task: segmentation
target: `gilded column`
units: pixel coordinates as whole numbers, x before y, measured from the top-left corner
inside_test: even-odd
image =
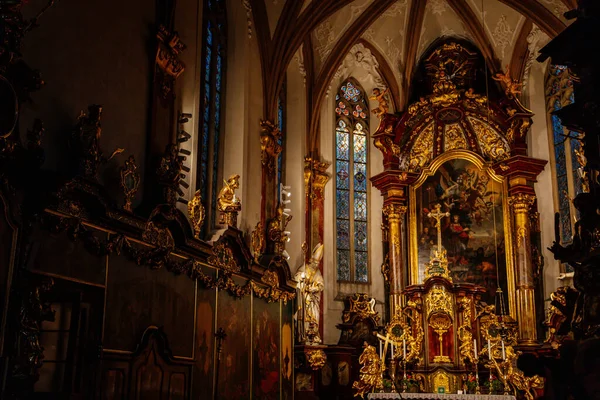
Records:
[[[304,174],[306,197],[306,236],[305,240],[309,249],[307,257],[312,253],[312,249],[319,243],[323,243],[324,229],[324,189],[330,178],[326,171],[331,164],[306,156],[305,159]],[[321,296],[319,333],[322,338],[323,336],[324,319],[323,312],[323,296]],[[322,260],[318,267],[323,275],[323,264]]]
[[[403,242],[403,233],[405,225],[405,220],[407,208],[404,204],[391,203],[383,206],[383,212],[387,220],[388,228],[389,250],[388,254],[389,266],[390,309],[391,316],[401,309],[403,302],[402,291],[406,285],[405,278],[405,274]]]
[[[531,208],[535,201],[535,196],[531,194],[521,193],[516,193],[509,197],[509,204],[513,211],[513,243],[515,267],[516,293],[516,314],[519,327],[520,336],[519,340],[520,344],[537,344],[536,337],[535,286],[533,273],[531,233],[530,219],[529,215]]]

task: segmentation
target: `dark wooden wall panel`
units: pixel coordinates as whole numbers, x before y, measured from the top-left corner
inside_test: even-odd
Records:
[[[241,400],[250,398],[250,372],[249,367],[251,343],[251,321],[252,313],[250,296],[246,296],[240,299],[236,299],[226,292],[219,290],[218,297],[217,328],[223,328],[227,336],[223,343],[223,349],[219,371],[218,390],[219,400]],[[245,284],[243,280],[235,278],[236,284]]]
[[[293,359],[294,346],[293,331],[294,327],[293,323],[294,301],[290,301],[286,304],[282,304],[281,353],[282,395],[282,400],[289,400],[293,399],[294,386],[293,385],[293,370],[294,372]]]
[[[122,255],[110,255],[109,261],[104,338],[104,349],[133,351],[145,329],[152,325],[162,327],[169,340],[174,356],[185,357],[192,357],[194,340],[194,319],[195,283],[184,275],[175,275],[163,268],[153,269],[146,266],[139,266]]]
[[[7,217],[8,211],[4,203],[0,198],[0,357],[4,352],[3,348],[4,338],[4,330],[6,322],[7,302],[8,302],[10,278],[13,268],[13,249],[16,239],[16,229],[10,223]]]
[[[196,355],[193,386],[193,397],[201,399],[207,399],[212,398],[213,392],[214,356],[215,347],[214,338],[215,329],[214,329],[216,314],[216,299],[217,293],[216,289],[206,289],[199,287],[197,294],[197,300],[195,354]],[[203,272],[210,276],[215,277],[215,271],[209,268],[203,268]]]
[[[33,231],[29,258],[27,262],[28,269],[57,275],[82,281],[82,282],[100,285],[104,285],[106,276],[106,257],[93,255],[86,249],[82,240],[72,241],[65,232],[53,233],[36,226]],[[88,228],[98,239],[105,240],[108,233]]]
[[[261,299],[255,298],[253,302],[253,380],[252,384],[253,398],[269,400],[280,398],[280,385],[281,373],[280,364],[281,360],[280,353],[281,328],[280,319],[280,315],[281,311],[279,302],[269,303]]]

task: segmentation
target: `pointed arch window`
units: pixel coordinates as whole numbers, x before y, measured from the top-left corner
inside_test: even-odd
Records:
[[[367,190],[368,172],[368,134],[369,126],[368,106],[364,90],[355,79],[350,78],[341,85],[335,99],[336,126],[335,130],[336,158],[335,172],[336,176],[336,235],[337,275],[338,281],[367,283],[369,279],[368,239],[368,195]]]
[[[225,0],[205,0],[203,8],[203,44],[201,64],[202,68],[200,93],[201,97],[200,110],[200,123],[199,130],[197,174],[196,185],[201,192],[202,199],[206,210],[206,217],[203,229],[204,237],[215,227],[216,215],[216,197],[220,187],[219,183],[221,178],[220,170],[221,160],[223,109],[224,99],[227,33]]]
[[[573,81],[566,66],[550,65],[546,81],[546,96],[549,125],[550,142],[552,143],[551,153],[553,157],[552,165],[555,178],[555,203],[560,214],[560,221],[561,235],[563,243],[568,243],[572,241],[573,235],[575,211],[570,200],[582,191],[582,183],[579,173],[581,165],[578,160],[577,154],[582,148],[576,132],[572,132],[562,126],[559,116],[550,114],[574,102]]]

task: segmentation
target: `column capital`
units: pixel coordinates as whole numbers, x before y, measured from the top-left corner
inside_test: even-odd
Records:
[[[308,195],[309,192],[313,199],[323,199],[324,188],[330,178],[326,171],[330,167],[330,163],[320,161],[309,156],[305,156],[304,163],[304,172],[305,190]],[[310,192],[312,187],[312,193]]]
[[[515,213],[528,213],[536,200],[536,196],[532,194],[524,193],[518,193],[511,195],[508,199],[508,203],[513,209]]]
[[[385,216],[389,219],[398,219],[405,215],[407,211],[407,206],[402,204],[392,203],[384,205],[382,210]]]

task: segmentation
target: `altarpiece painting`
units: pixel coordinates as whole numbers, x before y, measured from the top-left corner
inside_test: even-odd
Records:
[[[418,271],[413,271],[413,279],[418,283],[423,283],[425,276],[425,264],[429,262],[432,253],[437,247],[437,235],[436,220],[428,216],[439,204],[445,216],[440,222],[442,245],[447,252],[448,266],[452,280],[456,283],[470,283],[484,287],[487,293],[481,298],[489,304],[494,304],[496,291],[499,285],[505,293],[507,289],[507,278],[505,242],[505,189],[502,180],[494,176],[493,172],[486,170],[482,164],[465,153],[465,158],[449,158],[432,166],[431,173],[415,184],[413,192],[415,200],[414,239],[417,243],[412,247],[417,249],[414,265],[418,265]]]

